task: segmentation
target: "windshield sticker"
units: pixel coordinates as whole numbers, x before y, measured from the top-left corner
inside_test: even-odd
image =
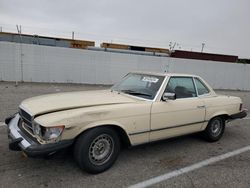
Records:
[[[145,76],[142,78],[142,81],[153,83],[157,83],[159,79],[155,77],[151,77]]]

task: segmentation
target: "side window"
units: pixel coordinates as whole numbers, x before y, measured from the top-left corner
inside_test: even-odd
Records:
[[[201,80],[197,78],[195,78],[196,88],[197,86],[198,95],[201,95],[206,94],[210,92],[209,90]]]
[[[176,98],[186,98],[195,97],[197,96],[193,81],[194,80],[190,77],[171,77],[169,81],[165,90],[165,92],[175,93],[176,94]]]

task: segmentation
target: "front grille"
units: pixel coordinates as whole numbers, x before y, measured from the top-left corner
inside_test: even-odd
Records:
[[[22,134],[25,138],[29,138],[27,139],[31,140],[36,143],[39,143],[35,137],[34,138],[33,133],[31,129],[27,128],[27,125],[24,123],[23,122],[21,118],[18,123],[18,128],[19,126],[20,130],[23,130],[19,133]]]
[[[30,134],[33,134],[33,130],[32,127],[31,127],[24,122],[22,121],[23,122],[22,125]]]
[[[20,108],[19,111],[19,113],[23,122],[24,122],[24,125],[31,130],[33,130],[32,123],[32,116],[27,113],[27,112]]]

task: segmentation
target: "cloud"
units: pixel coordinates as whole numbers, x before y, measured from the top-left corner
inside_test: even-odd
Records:
[[[41,1],[31,0],[22,1],[16,0],[0,0],[0,25],[4,28],[15,30],[15,24],[21,24],[24,32],[48,35],[55,35],[67,37],[71,37],[71,31],[75,31],[76,38],[95,40],[99,42],[106,41],[120,42],[128,44],[165,47],[168,48],[169,42],[178,42],[183,49],[188,50],[195,50],[199,51],[201,48],[201,43],[205,42],[205,52],[232,54],[250,58],[250,49],[249,42],[250,24],[249,20],[250,16],[250,1],[246,0],[222,0],[218,1],[214,0],[209,1],[201,0],[191,0],[187,1],[181,0],[154,0],[128,0],[124,1],[110,0],[77,0],[73,1],[59,0],[45,0]]]

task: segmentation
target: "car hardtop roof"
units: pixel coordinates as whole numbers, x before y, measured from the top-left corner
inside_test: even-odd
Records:
[[[143,71],[132,71],[134,72],[129,72],[132,73],[145,74],[150,75],[165,76],[175,76],[190,77],[198,77],[200,76],[190,74],[176,73],[159,72],[155,72]]]

